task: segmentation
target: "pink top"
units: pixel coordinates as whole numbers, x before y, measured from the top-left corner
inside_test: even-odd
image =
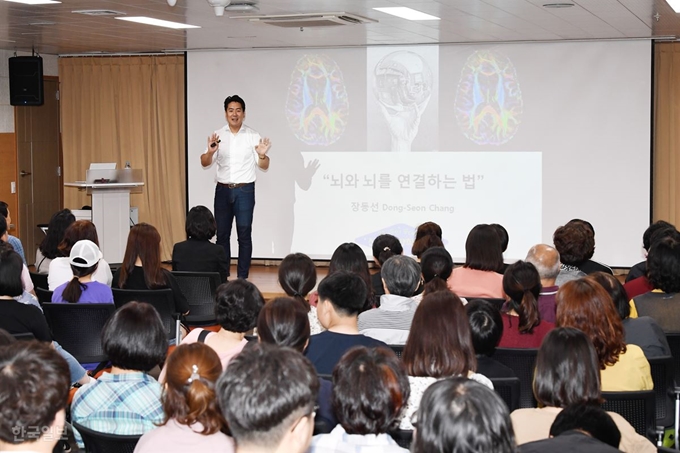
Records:
[[[492,271],[484,271],[460,267],[453,270],[447,282],[449,288],[460,297],[472,298],[476,297],[491,298],[505,298],[502,283],[503,275]]]
[[[136,453],[153,453],[157,452],[172,453],[182,453],[190,451],[197,451],[231,453],[235,451],[234,442],[232,438],[220,432],[209,435],[199,434],[204,429],[199,422],[191,426],[183,425],[178,423],[173,419],[166,424],[144,434],[139,441],[134,451]]]
[[[503,313],[502,315],[504,326],[503,333],[498,347],[503,348],[516,348],[520,349],[539,348],[546,334],[556,327],[553,323],[545,321],[541,321],[533,330],[531,334],[523,334],[519,332],[519,317],[510,315]]]

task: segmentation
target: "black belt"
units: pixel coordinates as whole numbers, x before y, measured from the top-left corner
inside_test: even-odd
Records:
[[[247,185],[251,183],[223,183],[217,182],[218,185],[232,189],[239,188]]]

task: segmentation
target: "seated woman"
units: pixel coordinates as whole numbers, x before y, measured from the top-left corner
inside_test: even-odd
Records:
[[[494,359],[492,357],[500,341],[504,331],[503,320],[499,309],[488,301],[480,299],[472,299],[465,307],[469,321],[473,346],[476,354],[477,362],[477,371],[481,374],[491,379],[496,378],[510,378],[517,377],[515,372],[510,368]]]
[[[61,285],[68,282],[73,279],[73,275],[68,257],[74,244],[81,240],[89,240],[97,245],[99,245],[97,231],[95,226],[92,222],[85,220],[78,220],[73,223],[67,228],[63,239],[58,247],[59,257],[53,259],[49,266],[48,279],[49,290],[53,291]],[[109,264],[103,259],[101,259],[97,269],[93,274],[92,279],[101,283],[111,286],[112,282],[112,275]]]
[[[113,303],[113,296],[110,286],[92,280],[92,276],[96,271],[102,256],[101,252],[96,244],[88,240],[83,240],[77,242],[72,248],[70,254],[69,259],[74,277],[71,281],[56,288],[52,296],[52,302],[89,303]]]
[[[371,283],[375,296],[380,296],[385,294],[382,282],[380,269],[386,260],[395,255],[401,255],[403,252],[403,248],[398,238],[390,234],[381,234],[375,238],[372,244],[372,250],[374,261],[378,268],[377,272],[371,275]]]
[[[187,240],[175,244],[172,253],[172,271],[215,272],[220,272],[221,282],[226,282],[229,274],[229,259],[226,255],[225,248],[209,241],[215,236],[217,228],[215,219],[211,211],[206,206],[194,206],[189,212],[186,218],[185,229]]]
[[[423,253],[431,247],[442,247],[444,246],[442,238],[442,230],[440,226],[434,222],[425,222],[417,227],[411,253],[415,256],[419,262]]]
[[[652,317],[644,316],[633,318],[630,317],[630,306],[626,291],[623,286],[617,278],[610,274],[602,272],[596,272],[589,275],[602,286],[611,296],[623,325],[626,344],[633,344],[639,346],[648,359],[652,357],[671,356],[671,351],[666,336],[661,328]]]
[[[363,346],[356,346],[345,353],[333,371],[333,385],[332,402],[339,424],[328,434],[321,434],[313,437],[309,453],[352,451],[372,451],[384,453],[396,453],[409,451],[398,446],[388,433],[397,425],[399,417],[409,396],[409,384],[403,364],[390,349],[382,348],[367,348]]]
[[[305,305],[309,305],[299,300],[285,297],[281,297],[268,302],[260,312],[257,322],[257,330],[260,342],[289,347],[303,353],[309,343],[310,329]],[[322,420],[328,428],[332,428],[338,423],[331,407],[331,394],[332,386],[330,381],[326,379],[320,379],[320,387],[317,402],[318,408],[316,418]]]
[[[534,265],[520,260],[514,263],[507,268],[503,277],[503,288],[509,299],[504,306],[502,315],[504,325],[503,334],[498,346],[504,348],[538,348],[546,334],[555,327],[553,323],[541,320],[537,302],[541,287],[540,277]]]
[[[516,453],[515,437],[507,407],[498,394],[489,388],[474,381],[461,377],[442,380],[430,386],[423,395],[421,407],[414,416],[418,428],[410,452],[417,453],[447,452],[466,453]]]
[[[214,386],[222,371],[222,365],[219,358],[212,348],[200,343],[179,345],[168,358],[165,369],[167,370],[166,381],[161,398],[164,415],[163,421],[159,427],[143,435],[135,448],[135,453],[151,453],[163,451],[210,451],[230,453],[234,452],[234,441],[225,434],[226,423],[218,406]]]
[[[611,298],[605,289],[591,277],[587,277],[568,282],[561,286],[556,297],[557,310],[556,315],[556,324],[560,327],[571,327],[581,330],[591,339],[598,356],[602,391],[636,391],[653,389],[650,366],[639,346],[625,343],[623,325]]]
[[[52,260],[60,256],[58,247],[64,237],[66,229],[75,221],[75,217],[69,209],[65,209],[56,213],[51,217],[46,234],[36,251],[35,272],[46,274],[49,272],[49,266]]]
[[[440,379],[457,376],[463,376],[477,381],[493,389],[491,381],[487,377],[476,373],[477,365],[468,319],[461,301],[457,296],[449,291],[437,291],[424,297],[417,309],[412,322],[410,332],[402,356],[402,360],[408,373],[411,392],[405,411],[400,423],[400,429],[413,430],[410,417],[417,410],[424,391],[432,384]]]
[[[147,373],[157,365],[164,362],[168,345],[164,326],[158,313],[151,305],[145,303],[129,302],[114,313],[102,329],[102,346],[112,365],[111,372],[105,372],[93,383],[81,387],[74,396],[71,407],[71,420],[96,431],[113,434],[126,435],[140,435],[157,427],[164,419],[163,409],[161,403],[161,385]],[[74,430],[76,440],[82,449],[83,443],[79,434]]]
[[[281,287],[288,296],[300,300],[308,309],[308,316],[312,335],[320,333],[325,329],[321,325],[318,319],[316,307],[309,304],[306,299],[307,295],[315,288],[317,279],[316,268],[312,260],[307,255],[300,253],[294,253],[286,256],[282,261],[279,267],[278,274],[278,282]]]
[[[453,260],[449,252],[442,246],[428,248],[421,256],[420,263],[424,286],[423,292],[419,297],[414,295],[414,299],[422,300],[422,297],[430,293],[441,290],[449,290],[447,282],[454,268]],[[467,301],[461,299],[465,305]]]
[[[468,235],[465,246],[466,250],[465,264],[461,267],[454,269],[448,280],[448,287],[458,295],[468,298],[480,297],[489,298],[504,298],[503,285],[503,275],[499,273],[503,268],[503,259],[500,239],[496,231],[492,226],[485,224],[475,225]]]
[[[539,408],[516,409],[511,415],[518,445],[534,441],[548,438],[551,425],[562,409],[570,405],[580,403],[600,405],[602,401],[600,387],[599,359],[592,343],[586,334],[575,328],[557,328],[550,332],[545,338],[538,352],[533,385],[534,396],[538,402]],[[654,453],[657,449],[648,439],[636,433],[635,429],[618,413],[608,412],[621,432],[621,442],[619,447],[622,451]]]
[[[116,272],[113,278],[113,287],[124,289],[150,290],[171,288],[175,303],[175,311],[186,315],[189,311],[189,305],[174,276],[168,271],[161,267],[161,251],[160,246],[161,238],[156,228],[146,223],[139,223],[130,229],[122,265]]]

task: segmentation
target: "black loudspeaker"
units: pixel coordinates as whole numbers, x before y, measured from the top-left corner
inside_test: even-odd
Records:
[[[9,58],[10,104],[14,106],[38,106],[44,104],[43,75],[43,71],[42,58],[38,56],[20,56]]]

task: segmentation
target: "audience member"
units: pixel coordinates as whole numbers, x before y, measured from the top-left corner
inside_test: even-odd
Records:
[[[556,279],[555,285],[560,286],[568,281],[584,277],[586,275],[578,266],[588,260],[594,250],[594,236],[589,229],[580,224],[567,224],[556,229],[553,235],[553,243],[559,254],[561,262],[560,271]]]
[[[402,355],[402,359],[407,369],[411,391],[406,409],[400,423],[400,429],[413,429],[410,416],[418,409],[423,392],[437,380],[454,376],[468,377],[492,388],[491,381],[483,375],[476,373],[477,363],[468,319],[461,301],[455,294],[448,291],[439,291],[425,296],[416,311],[407,342]]]
[[[463,453],[514,453],[516,449],[515,437],[507,407],[495,392],[477,382],[460,377],[441,380],[429,387],[423,396],[421,407],[418,411],[414,423],[417,427],[411,451],[415,453],[450,452]]]
[[[401,255],[403,252],[403,248],[398,238],[389,234],[381,234],[374,239],[372,246],[372,251],[374,259],[374,262],[380,269],[386,260],[395,255]],[[371,275],[371,285],[374,293],[377,297],[385,294],[382,281],[381,272],[379,271]]]
[[[420,266],[425,286],[422,295],[416,299],[421,300],[423,296],[436,291],[443,290],[449,290],[447,282],[453,270],[454,266],[452,258],[448,251],[443,247],[431,247],[421,255]]]
[[[314,428],[314,406],[317,396],[319,385],[318,379],[311,363],[298,352],[291,349],[261,343],[245,349],[242,353],[235,357],[217,382],[216,391],[220,406],[235,441],[237,453],[302,453],[307,451]]]
[[[466,252],[465,264],[461,267],[454,269],[448,280],[448,287],[458,295],[468,298],[476,297],[499,298],[504,298],[503,285],[503,275],[497,272],[503,269],[503,260],[500,239],[495,229],[491,225],[481,224],[475,226],[468,235],[465,246]]]
[[[504,307],[502,316],[504,324],[503,332],[499,346],[505,348],[538,348],[546,334],[555,327],[553,323],[542,320],[538,309],[537,300],[541,287],[540,277],[535,267],[530,263],[519,260],[509,266],[503,277],[503,288],[509,299]]]
[[[612,269],[608,266],[598,262],[594,261],[591,259],[595,251],[595,231],[593,226],[590,222],[580,219],[572,219],[566,225],[576,225],[584,228],[590,236],[592,234],[592,247],[588,252],[587,259],[579,264],[578,266],[580,270],[588,275],[595,272],[605,272],[613,275]]]
[[[130,229],[122,265],[116,272],[113,278],[113,287],[124,289],[149,290],[172,288],[176,312],[184,314],[189,313],[189,305],[174,276],[168,271],[161,267],[161,251],[160,246],[161,238],[156,228],[146,223],[138,223]]]
[[[25,265],[24,266],[22,262],[22,268],[20,272],[20,279],[22,287],[22,291],[21,295],[14,297],[13,299],[21,303],[34,306],[42,312],[42,308],[40,304],[34,294],[27,292],[24,286],[25,274],[28,274],[28,279],[30,282],[30,275]],[[14,248],[8,243],[2,240],[2,235],[0,235],[0,253],[10,252],[14,252]],[[0,218],[0,229],[2,228],[2,224],[3,220]]]
[[[559,287],[555,283],[556,279],[560,272],[560,256],[556,249],[546,244],[539,244],[532,247],[529,251],[526,257],[526,262],[533,264],[538,271],[541,283],[541,288],[538,298],[538,309],[542,320],[554,323],[556,310],[555,299],[556,294]]]
[[[501,242],[501,252],[504,253],[506,252],[509,242],[509,236],[506,228],[499,224],[490,224],[496,231],[498,235]],[[508,265],[504,263],[502,269],[499,273],[504,273],[505,269],[507,269]]]
[[[631,304],[631,317],[644,316],[650,316],[658,323],[665,333],[680,333],[680,312],[675,304],[680,300],[680,253],[680,238],[666,237],[656,242],[651,246],[647,263],[648,278],[654,290],[634,298]]]
[[[652,236],[658,231],[666,229],[676,230],[675,229],[674,225],[662,220],[660,220],[653,223],[647,228],[643,234],[643,245],[642,243],[645,258],[646,258],[650,249]],[[638,263],[631,267],[626,277],[625,282],[626,283],[638,278],[646,275],[647,267],[647,262],[646,259]]]
[[[257,324],[257,331],[260,342],[279,345],[285,347],[290,347],[303,354],[309,343],[310,333],[309,321],[305,309],[306,302],[291,298],[279,297],[265,304],[258,317]],[[324,422],[329,430],[338,423],[331,407],[331,396],[332,386],[330,380],[320,378],[320,385],[317,403],[318,409],[316,419]]]
[[[69,209],[64,209],[54,214],[51,218],[45,236],[36,251],[35,272],[47,274],[49,270],[49,266],[52,260],[60,256],[58,247],[64,237],[66,229],[75,221],[75,217]]]
[[[135,448],[135,453],[145,453],[183,451],[209,451],[229,453],[234,451],[234,441],[225,434],[226,423],[218,406],[214,385],[222,372],[222,363],[213,349],[203,344],[195,343],[178,346],[168,358],[165,368],[166,380],[161,398],[164,415],[163,421],[159,427],[143,435]]]
[[[409,384],[403,364],[390,349],[384,348],[369,349],[361,345],[347,351],[333,371],[333,387],[332,402],[339,424],[328,434],[321,434],[313,437],[309,453],[325,453],[351,451],[379,451],[383,453],[409,452],[402,448],[389,436],[388,432],[396,426],[409,395]]]
[[[22,261],[21,279],[22,286],[23,292],[25,292],[34,295],[34,287],[28,269]],[[0,215],[0,245],[5,244],[13,251],[15,250],[8,241],[7,223],[4,217]]]
[[[499,308],[486,300],[478,299],[472,299],[465,307],[468,316],[473,346],[476,354],[477,362],[477,372],[489,378],[506,378],[517,377],[514,371],[505,365],[492,358],[493,354],[501,339],[504,330],[502,317]]]
[[[365,335],[382,341],[388,344],[405,344],[414,314],[418,304],[412,299],[421,281],[421,272],[420,267],[414,259],[403,255],[396,255],[386,260],[382,267],[381,274],[385,290],[385,294],[380,297],[380,307],[361,313],[358,318],[358,326],[359,332]]]
[[[211,211],[206,206],[195,206],[188,212],[185,224],[186,240],[175,244],[172,253],[172,271],[218,272],[222,282],[226,282],[229,272],[230,257],[226,257],[225,248],[209,241],[215,236],[217,230],[216,221]]]
[[[666,238],[670,238],[676,241],[680,241],[680,233],[673,226],[669,227],[658,229],[651,235],[649,251],[646,253],[645,270],[644,275],[626,282],[624,286],[629,300],[641,295],[645,294],[655,289],[649,278],[648,264],[650,260],[650,252],[653,256],[652,246],[658,242]]]
[[[58,247],[59,257],[53,259],[49,266],[48,281],[49,290],[53,291],[61,285],[68,282],[73,279],[73,275],[69,259],[71,249],[75,243],[81,240],[89,240],[95,244],[99,245],[97,230],[95,226],[92,222],[85,220],[79,220],[74,222],[66,229],[63,239]],[[109,264],[102,258],[99,263],[98,267],[92,277],[96,281],[111,286],[112,282],[112,275]]]
[[[280,286],[288,296],[300,300],[306,306],[312,335],[321,333],[324,329],[319,322],[316,307],[311,305],[306,298],[316,285],[317,279],[316,267],[310,257],[302,253],[294,253],[286,256],[279,265],[278,274],[278,281]]]
[[[557,296],[557,327],[572,327],[583,331],[591,340],[597,353],[601,372],[601,386],[603,391],[636,391],[653,389],[650,366],[640,347],[633,344],[626,345],[623,329],[623,325],[612,300],[607,291],[591,277],[568,282],[559,289]]]
[[[24,265],[28,265],[27,264],[24,251],[23,246],[19,238],[8,234],[7,241],[21,257]],[[11,225],[12,223],[9,208],[7,203],[3,201],[0,201],[0,216],[4,217],[7,225],[7,232],[12,228]]]
[[[515,410],[511,415],[518,445],[548,438],[551,426],[562,409],[571,405],[581,403],[599,406],[602,402],[600,386],[599,360],[595,348],[586,334],[576,328],[556,328],[546,336],[537,356],[533,385],[534,395],[538,403],[539,408],[528,408]],[[620,450],[628,452],[638,452],[653,453],[657,450],[648,439],[636,433],[635,429],[618,413],[609,412],[621,434]]]
[[[99,263],[102,258],[102,254],[97,245],[91,241],[87,240],[80,240],[71,249],[69,260],[72,272],[74,276],[72,280],[57,287],[53,293],[51,302],[90,303],[113,303],[113,297],[111,289],[108,285],[92,280],[92,275],[96,272]]]
[[[665,356],[671,356],[671,351],[665,335],[663,331],[653,318],[646,316],[635,318],[630,318],[630,304],[623,286],[615,276],[601,272],[596,272],[590,276],[608,292],[614,303],[619,316],[623,324],[625,339],[625,344],[633,344],[639,346],[647,358]]]
[[[65,437],[66,409],[69,392],[69,366],[50,345],[33,341],[19,341],[7,346],[0,347],[0,400],[2,404],[0,411],[0,451],[22,451],[40,453],[52,453],[58,441]]]
[[[425,222],[417,227],[414,241],[412,247],[412,255],[416,256],[419,261],[425,251],[432,247],[443,247],[442,230],[440,226],[433,222]]]
[[[161,395],[161,385],[151,376],[146,373],[166,359],[167,339],[165,329],[160,316],[152,306],[146,303],[128,302],[110,317],[102,331],[102,348],[112,364],[111,372],[105,372],[94,382],[81,387],[76,393],[71,404],[71,420],[98,432],[122,435],[140,435],[155,428],[163,421],[164,415],[160,399]],[[76,440],[82,449],[83,444],[79,433],[74,430]]]
[[[357,325],[359,312],[365,305],[367,289],[364,279],[355,273],[340,270],[330,274],[320,282],[318,290],[319,300],[317,307],[317,315],[322,326],[327,330],[319,334],[311,336],[309,345],[306,351],[306,355],[315,367],[319,374],[330,374],[344,353],[352,347],[360,345],[369,347],[388,346],[383,342],[360,334]]]

